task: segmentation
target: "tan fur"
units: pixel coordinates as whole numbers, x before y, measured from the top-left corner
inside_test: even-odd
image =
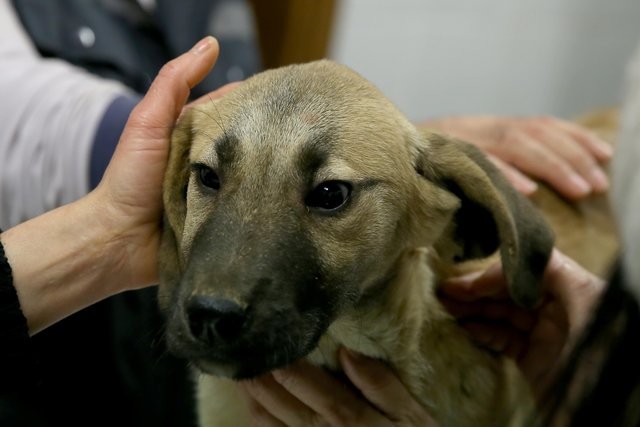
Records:
[[[608,194],[595,195],[574,203],[569,203],[545,185],[540,183],[540,189],[530,198],[541,211],[551,226],[556,232],[556,246],[577,261],[591,272],[601,277],[607,277],[619,247],[618,235],[612,213]],[[618,128],[618,115],[616,109],[608,109],[595,111],[577,118],[576,122],[589,129],[604,140],[614,145]]]
[[[529,390],[512,362],[490,354],[472,345],[434,295],[442,274],[469,257],[489,257],[488,249],[474,239],[494,239],[471,226],[478,220],[498,235],[500,253],[514,298],[523,305],[535,305],[540,293],[539,280],[553,242],[549,229],[526,199],[517,194],[478,151],[466,144],[416,129],[373,86],[345,67],[326,61],[261,73],[221,100],[200,107],[185,116],[174,136],[165,186],[165,227],[161,251],[161,306],[168,314],[169,328],[182,346],[185,333],[183,302],[195,294],[225,298],[246,309],[249,300],[237,277],[256,270],[259,278],[269,273],[269,256],[286,257],[287,246],[280,243],[278,236],[298,233],[311,241],[323,271],[348,273],[344,286],[357,279],[353,289],[335,288],[337,314],[307,359],[335,370],[338,345],[387,361],[417,400],[445,427],[517,425],[533,406]],[[249,425],[247,411],[231,379],[234,367],[198,359],[194,363],[209,374],[198,374],[199,421],[203,427]],[[318,215],[301,203],[305,191],[328,179],[364,183],[342,215]],[[188,164],[203,164],[226,171],[218,194],[199,190]],[[311,187],[301,174],[300,154],[310,143],[323,147],[328,154],[313,170]],[[228,244],[230,248],[218,256],[226,260],[215,278],[206,270],[212,259],[208,248]],[[216,151],[216,142],[230,135],[237,149],[232,160]],[[223,218],[228,227],[218,231],[210,246],[203,246],[203,232],[221,228],[211,218]],[[565,220],[556,230],[564,246],[563,228],[592,227],[588,219],[583,224]],[[568,240],[564,249],[571,253],[570,245],[585,246],[585,240]]]

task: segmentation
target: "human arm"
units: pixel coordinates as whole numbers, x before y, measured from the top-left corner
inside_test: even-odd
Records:
[[[444,118],[425,121],[420,125],[443,132],[476,145],[488,155],[517,189],[530,196],[537,188],[533,178],[545,182],[570,199],[578,199],[593,193],[600,193],[608,189],[609,182],[602,166],[612,158],[612,147],[589,130],[575,123],[551,117],[521,117],[477,115]]]
[[[3,96],[0,108],[0,227],[6,228],[83,196],[92,188],[89,179],[91,172],[99,178],[114,149],[127,116],[139,99],[138,95],[119,83],[98,77],[59,59],[42,57],[23,28],[9,1],[0,1],[0,59],[3,65],[0,69],[0,92]]]
[[[116,293],[152,284],[157,280],[156,263],[162,207],[161,187],[168,151],[171,130],[187,99],[190,89],[205,76],[213,64],[218,52],[217,43],[208,37],[192,50],[166,65],[161,71],[146,96],[132,113],[112,159],[99,186],[85,197],[9,229],[0,235],[13,275],[13,283],[31,334],[84,307]]]

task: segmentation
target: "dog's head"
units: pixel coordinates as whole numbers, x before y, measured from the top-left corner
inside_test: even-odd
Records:
[[[251,377],[292,362],[310,352],[332,321],[369,291],[383,286],[394,277],[394,263],[405,249],[431,245],[451,263],[488,255],[500,248],[513,297],[522,304],[531,305],[539,298],[538,281],[546,264],[553,240],[546,226],[524,198],[520,197],[478,151],[466,144],[419,131],[372,85],[346,67],[323,61],[264,72],[248,80],[224,98],[195,107],[184,115],[174,134],[164,188],[165,220],[161,254],[161,306],[167,315],[169,347],[209,373],[237,378]]]

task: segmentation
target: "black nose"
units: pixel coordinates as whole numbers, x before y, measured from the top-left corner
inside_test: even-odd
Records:
[[[245,311],[235,302],[225,299],[203,296],[194,296],[189,301],[187,305],[187,315],[189,324],[189,328],[193,336],[201,342],[211,345],[222,342],[227,343],[231,342],[239,336],[245,321]]]

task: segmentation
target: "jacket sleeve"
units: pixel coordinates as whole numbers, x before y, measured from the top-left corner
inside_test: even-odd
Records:
[[[39,380],[36,359],[29,336],[27,322],[21,310],[17,293],[13,285],[11,269],[4,252],[1,240],[0,242],[0,395],[12,394],[17,392],[31,390],[37,385]]]
[[[92,75],[61,60],[42,57],[32,44],[8,0],[0,0],[0,93],[2,97],[0,104],[0,204],[0,227],[7,228],[58,206],[73,201],[89,191],[93,144],[100,139],[97,130],[103,123],[103,129],[111,130],[119,128],[111,123],[117,119],[121,128],[137,98],[131,91],[121,84]],[[101,144],[106,144],[106,149],[96,151],[109,158],[120,132],[112,132],[112,138],[101,138]],[[108,108],[118,100],[120,107],[115,110]],[[116,115],[105,118],[105,113],[110,112]],[[102,167],[109,161],[102,158]],[[123,97],[132,101],[122,103]]]

